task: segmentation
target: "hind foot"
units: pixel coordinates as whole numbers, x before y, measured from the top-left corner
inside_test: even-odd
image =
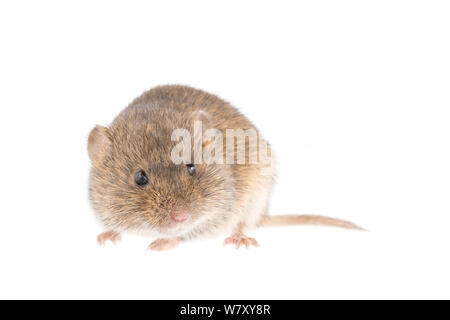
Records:
[[[98,235],[97,240],[98,244],[100,245],[104,245],[108,240],[112,242],[113,243],[115,243],[121,240],[121,238],[120,233],[113,231],[106,231],[108,232],[104,232]]]
[[[148,250],[157,251],[167,250],[172,249],[178,246],[179,242],[179,239],[175,238],[171,238],[167,239],[157,239],[151,243],[148,247]]]
[[[247,236],[243,234],[236,234],[229,237],[224,240],[224,245],[233,244],[234,244],[236,249],[238,249],[242,246],[244,246],[248,249],[251,245],[252,246],[258,247],[259,245],[257,241],[253,238]]]

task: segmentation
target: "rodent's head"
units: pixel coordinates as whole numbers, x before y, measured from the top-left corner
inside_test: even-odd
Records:
[[[232,197],[233,187],[230,173],[225,165],[187,164],[174,164],[171,159],[171,150],[175,143],[171,141],[171,132],[159,124],[138,123],[131,126],[112,126],[108,128],[97,126],[91,131],[88,141],[88,151],[92,164],[90,180],[90,198],[97,215],[107,228],[122,231],[137,231],[168,236],[181,235],[192,230],[201,223],[206,221],[217,212],[223,211]]]

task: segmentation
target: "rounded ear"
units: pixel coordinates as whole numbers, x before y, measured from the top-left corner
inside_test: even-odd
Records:
[[[100,164],[104,157],[111,144],[111,142],[108,129],[102,126],[96,125],[91,131],[89,135],[88,142],[88,154],[93,164],[97,166]]]

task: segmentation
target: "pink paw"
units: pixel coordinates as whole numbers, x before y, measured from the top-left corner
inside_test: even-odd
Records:
[[[148,246],[148,250],[159,251],[172,249],[174,248],[178,245],[179,241],[178,239],[156,239]]]
[[[226,238],[224,241],[224,245],[230,244],[234,244],[236,249],[238,249],[242,246],[244,246],[248,249],[251,245],[252,246],[258,247],[259,245],[257,241],[253,238],[245,236],[246,235],[238,234],[240,235],[236,235]]]
[[[97,241],[99,245],[104,245],[108,240],[112,242],[113,243],[115,243],[121,240],[121,238],[120,233],[113,231],[102,232],[97,238]]]

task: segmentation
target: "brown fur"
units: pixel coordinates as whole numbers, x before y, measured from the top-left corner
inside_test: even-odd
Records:
[[[164,238],[180,238],[185,239],[226,233],[235,230],[238,226],[253,227],[264,221],[269,197],[275,174],[275,166],[270,167],[269,174],[262,174],[262,169],[268,169],[263,163],[249,164],[248,145],[245,165],[233,164],[196,164],[196,175],[191,176],[187,173],[185,165],[175,165],[170,158],[172,148],[178,143],[170,140],[173,130],[177,128],[185,128],[192,132],[194,120],[203,120],[203,130],[214,128],[221,130],[225,136],[225,129],[256,129],[250,121],[231,105],[215,96],[199,90],[183,86],[160,86],[146,92],[136,99],[118,115],[108,128],[97,126],[91,132],[88,143],[88,152],[93,164],[90,175],[90,200],[99,219],[107,229],[119,232],[131,231],[144,233]],[[170,222],[169,211],[176,206],[182,206],[188,208],[190,216],[190,224],[168,229]],[[137,186],[134,181],[134,174],[141,169],[148,174],[149,184],[143,187]],[[302,223],[308,220],[287,219],[289,223]],[[331,222],[332,225],[344,226]]]

